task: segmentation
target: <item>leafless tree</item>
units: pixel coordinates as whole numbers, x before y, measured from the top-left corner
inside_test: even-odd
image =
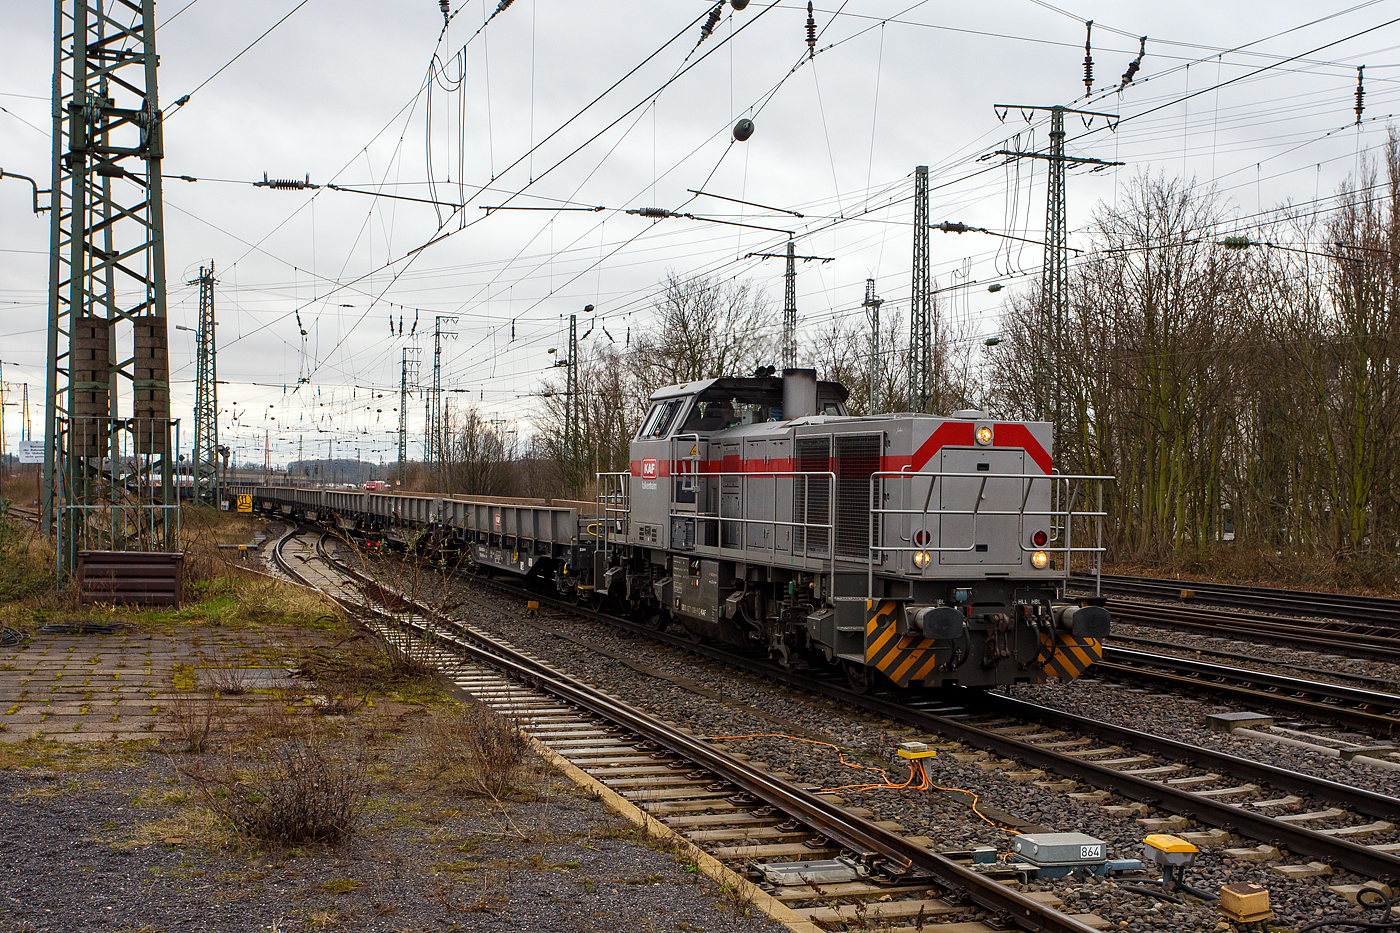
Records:
[[[630,358],[641,386],[649,392],[661,386],[726,375],[742,375],[773,360],[778,350],[778,313],[761,288],[754,286],[751,281],[719,280],[701,276],[684,278],[670,271],[654,304],[655,324],[635,337]]]

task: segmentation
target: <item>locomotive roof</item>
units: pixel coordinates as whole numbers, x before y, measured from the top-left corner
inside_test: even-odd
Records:
[[[651,401],[698,395],[712,389],[736,394],[773,395],[782,396],[783,380],[779,377],[751,377],[722,377],[679,384],[658,389],[650,397]],[[849,391],[840,383],[820,380],[817,384],[819,396],[845,402],[849,396]]]

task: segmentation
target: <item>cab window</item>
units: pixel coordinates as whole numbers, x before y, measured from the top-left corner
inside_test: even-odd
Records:
[[[639,438],[648,437],[653,428],[654,424],[664,407],[663,403],[655,403],[644,418],[637,435]]]
[[[686,399],[673,399],[658,404],[652,415],[647,420],[639,437],[646,438],[662,438],[668,435],[672,426],[685,403]]]

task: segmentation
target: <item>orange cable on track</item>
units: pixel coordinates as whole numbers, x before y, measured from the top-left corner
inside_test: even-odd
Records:
[[[846,790],[871,790],[902,789],[923,790],[934,789],[965,794],[972,798],[971,810],[982,820],[1000,831],[1014,834],[1015,830],[1006,827],[984,815],[978,807],[979,795],[969,790],[932,784],[923,760],[910,760],[910,777],[902,784],[896,784],[891,781],[886,769],[875,766],[867,766],[849,761],[840,747],[832,743],[784,734],[766,733],[707,737],[713,741],[721,741],[745,739],[777,738],[829,748],[836,752],[841,763],[852,769],[879,772],[884,778],[884,783],[854,784],[819,789],[818,794]],[[916,777],[920,783],[914,784]]]

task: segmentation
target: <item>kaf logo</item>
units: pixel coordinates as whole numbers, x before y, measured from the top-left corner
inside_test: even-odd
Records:
[[[641,470],[641,476],[646,479],[655,479],[658,474],[658,461],[654,458],[647,458],[642,461]]]

